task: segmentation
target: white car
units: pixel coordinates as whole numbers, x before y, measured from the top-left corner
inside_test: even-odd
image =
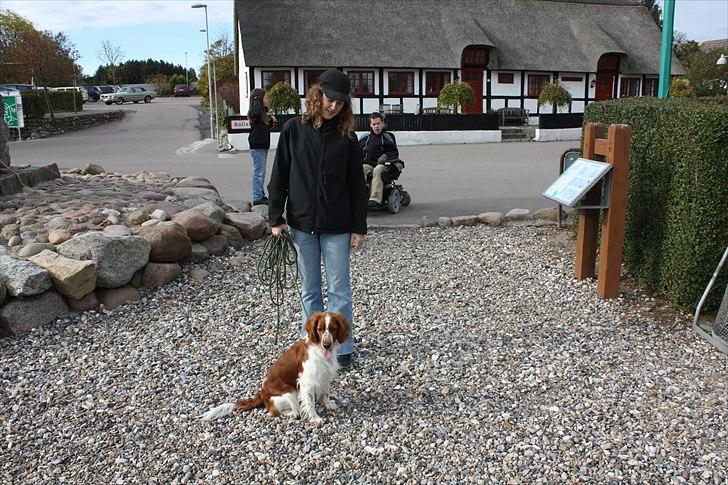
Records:
[[[119,105],[123,104],[124,102],[131,101],[135,103],[142,101],[148,103],[157,96],[156,91],[148,91],[141,87],[123,87],[116,92],[101,95],[101,100],[105,102],[108,106],[114,102]]]

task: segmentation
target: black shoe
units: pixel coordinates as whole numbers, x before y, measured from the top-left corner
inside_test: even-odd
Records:
[[[368,202],[368,208],[372,208],[379,209],[381,206],[377,201],[369,199]]]
[[[252,205],[254,206],[257,205],[268,205],[268,198],[264,196],[260,199],[253,201]]]
[[[344,369],[347,369],[351,367],[353,363],[353,355],[354,354],[350,353],[349,354],[337,355],[337,360],[340,367]]]

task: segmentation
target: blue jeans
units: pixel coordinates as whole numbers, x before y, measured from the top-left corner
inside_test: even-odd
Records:
[[[305,337],[306,333],[304,327],[308,318],[315,313],[324,310],[322,290],[321,262],[323,258],[328,288],[328,310],[334,312],[341,312],[347,320],[350,328],[348,340],[338,348],[338,355],[351,354],[354,350],[353,333],[353,323],[352,296],[350,278],[350,234],[312,234],[294,229],[290,228],[294,238],[293,243],[297,252],[303,309],[302,316],[301,336]]]
[[[267,149],[250,149],[250,153],[252,160],[253,173],[252,174],[252,200],[255,202],[265,197],[264,186],[266,171],[266,163],[268,151]]]

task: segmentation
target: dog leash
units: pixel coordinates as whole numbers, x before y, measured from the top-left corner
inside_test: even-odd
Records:
[[[296,284],[299,277],[297,261],[297,253],[293,241],[293,235],[288,231],[284,231],[278,236],[269,235],[264,242],[263,247],[257,263],[257,269],[258,279],[267,286],[271,302],[276,307],[277,315],[277,322],[275,336],[275,345],[277,345],[281,322],[281,307],[284,301],[285,290],[293,288]],[[301,299],[300,290],[298,299]]]

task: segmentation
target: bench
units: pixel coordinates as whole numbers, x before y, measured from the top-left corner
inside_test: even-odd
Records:
[[[510,107],[506,108],[501,108],[496,111],[499,117],[500,125],[504,126],[509,124],[516,125],[523,125],[528,123],[529,114],[528,110],[521,108]]]

